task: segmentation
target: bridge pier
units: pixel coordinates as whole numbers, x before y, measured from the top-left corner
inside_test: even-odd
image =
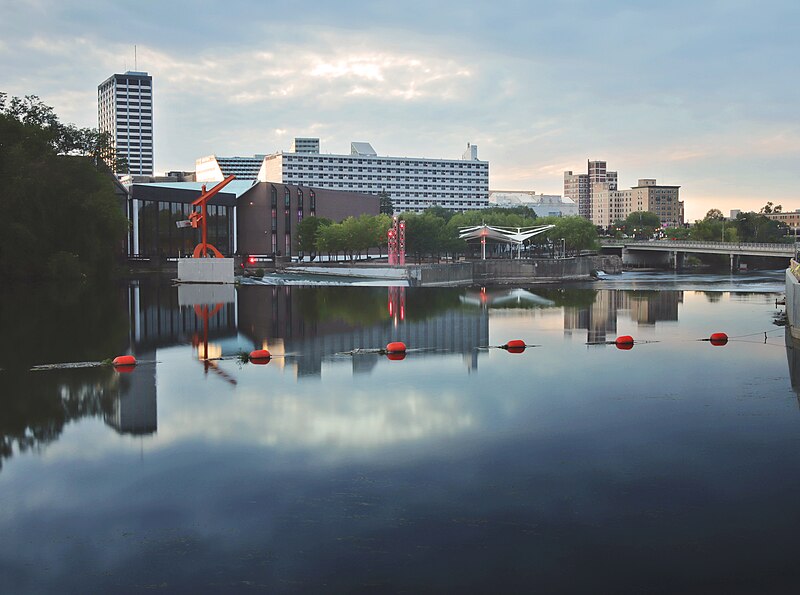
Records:
[[[740,256],[736,254],[731,253],[730,256],[730,268],[731,272],[735,272],[738,271],[740,262]]]

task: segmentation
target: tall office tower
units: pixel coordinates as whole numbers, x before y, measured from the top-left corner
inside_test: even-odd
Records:
[[[573,199],[578,205],[579,215],[587,219],[592,219],[593,207],[593,190],[594,184],[608,184],[608,190],[617,191],[618,173],[614,171],[607,171],[607,165],[605,161],[587,161],[587,174],[575,174],[571,171],[564,172],[564,196]]]
[[[118,156],[127,159],[130,175],[153,175],[153,122],[152,99],[152,77],[145,72],[128,71],[123,74],[114,74],[98,86],[98,127],[101,132],[109,132]]]

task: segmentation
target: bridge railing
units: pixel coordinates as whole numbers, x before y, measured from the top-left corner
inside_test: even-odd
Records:
[[[663,247],[673,249],[688,248],[718,250],[766,252],[780,252],[793,255],[795,251],[795,243],[761,243],[696,241],[674,240],[625,240],[601,240],[601,245]]]

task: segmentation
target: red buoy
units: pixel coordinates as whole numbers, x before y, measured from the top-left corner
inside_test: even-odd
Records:
[[[634,341],[633,337],[628,335],[622,335],[624,336],[619,336],[615,339],[615,343],[617,346],[624,345],[633,345]]]
[[[387,358],[391,361],[400,361],[404,360],[406,356],[406,352],[387,352],[386,354]]]
[[[506,343],[504,347],[507,349],[516,348],[520,348],[525,349],[526,345],[525,341],[521,340],[511,340]]]
[[[525,350],[525,346],[518,347],[516,346],[510,346],[506,348],[507,352],[512,353],[517,353],[515,354],[523,353]]]
[[[629,343],[616,343],[616,345],[617,349],[622,350],[630,350],[633,348],[634,344],[633,342]]]
[[[712,345],[719,346],[723,346],[727,344],[728,338],[727,334],[722,332],[718,332],[711,335],[709,340]]]
[[[124,366],[135,366],[137,362],[135,357],[131,355],[125,355],[119,356],[114,358],[112,363],[115,367]]]
[[[271,359],[271,355],[269,351],[265,349],[258,349],[250,352],[249,356],[249,360],[254,363],[258,364],[262,364],[267,363]]]
[[[402,342],[391,342],[387,345],[385,350],[387,354],[398,353],[406,353],[406,345]]]

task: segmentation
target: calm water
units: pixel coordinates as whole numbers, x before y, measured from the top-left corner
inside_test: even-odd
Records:
[[[322,591],[755,592],[794,592],[800,575],[796,559],[800,519],[800,410],[793,386],[795,351],[773,319],[783,282],[780,272],[739,276],[684,276],[629,273],[585,286],[486,289],[415,289],[363,287],[244,287],[229,295],[201,296],[154,283],[68,290],[46,286],[3,288],[0,295],[0,592],[318,592]],[[35,364],[105,359],[131,349],[142,362],[132,374],[104,368],[27,372]],[[357,348],[377,348],[397,338],[418,349],[399,362],[379,355],[336,355]],[[241,364],[235,355],[266,346],[277,356],[267,365]],[[535,345],[521,354],[478,348],[518,338]],[[643,341],[627,352],[601,343],[624,333]],[[737,338],[721,348],[696,340],[718,330]],[[199,360],[206,348],[213,362]]]

